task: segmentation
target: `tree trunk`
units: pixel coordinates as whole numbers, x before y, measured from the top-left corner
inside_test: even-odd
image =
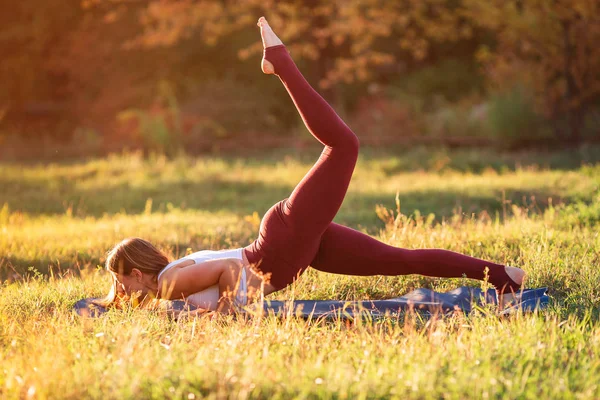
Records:
[[[574,50],[569,31],[571,26],[571,22],[563,19],[562,23],[564,43],[564,75],[566,82],[566,90],[565,97],[567,122],[569,133],[569,144],[576,145],[581,142],[581,130],[583,123],[583,111],[578,96],[580,94],[572,72],[572,65]]]

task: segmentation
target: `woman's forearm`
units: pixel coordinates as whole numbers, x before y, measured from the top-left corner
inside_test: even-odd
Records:
[[[245,278],[244,267],[243,262],[232,259],[228,262],[223,264],[221,276],[220,274],[218,285],[219,287],[219,300],[217,310],[224,313],[230,313],[235,311],[236,301],[241,289],[244,292],[242,296],[245,301],[247,294],[247,283],[243,277]],[[243,306],[244,304],[238,304]]]
[[[223,312],[230,313],[240,306],[244,306],[253,302],[260,301],[263,297],[275,291],[274,287],[268,283],[268,276],[263,276],[250,266],[238,260],[234,260],[235,262],[228,266],[225,266],[219,280],[219,303],[218,310]]]

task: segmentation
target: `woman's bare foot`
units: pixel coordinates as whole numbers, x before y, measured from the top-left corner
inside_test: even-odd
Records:
[[[516,283],[520,285],[522,285],[524,280],[525,274],[525,273],[522,269],[515,267],[509,266],[505,266],[505,271],[508,276]]]
[[[260,17],[256,25],[260,27],[260,31],[263,44],[263,48],[275,46],[283,44],[283,43],[277,36],[269,25],[265,17]],[[274,68],[271,62],[268,61],[263,57],[261,64],[262,71],[266,74],[274,74]]]
[[[508,276],[516,283],[522,286],[525,277],[525,273],[522,269],[515,267],[505,266],[505,271]],[[507,291],[503,294],[499,295],[498,302],[501,309],[505,308],[513,303],[518,300],[518,294]]]

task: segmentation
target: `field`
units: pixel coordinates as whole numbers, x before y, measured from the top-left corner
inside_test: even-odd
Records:
[[[498,318],[490,306],[470,315],[458,314],[427,319],[411,314],[373,320],[306,321],[292,317],[222,317],[176,320],[148,311],[112,311],[99,319],[83,319],[70,311],[77,299],[106,294],[110,280],[101,266],[110,247],[127,236],[145,237],[176,258],[187,251],[245,246],[255,237],[261,216],[273,203],[287,196],[319,153],[318,148],[254,154],[238,157],[174,157],[125,153],[104,158],[45,164],[0,163],[0,324],[0,397],[5,398],[332,398],[566,398],[581,399],[600,398],[600,149],[502,154],[481,150],[363,149],[347,198],[335,221],[360,229],[389,244],[410,248],[443,248],[524,268],[528,274],[527,287],[550,287],[551,307],[539,313]],[[309,270],[295,285],[270,297],[274,299],[371,299],[396,297],[421,286],[444,291],[462,285],[486,284],[464,279],[443,280],[413,276],[362,278],[324,274]]]

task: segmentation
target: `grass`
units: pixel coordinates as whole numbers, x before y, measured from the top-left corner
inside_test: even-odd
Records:
[[[408,151],[364,149],[348,195],[336,220],[364,231],[391,245],[413,248],[439,247],[525,268],[529,287],[549,286],[552,305],[542,312],[499,319],[488,309],[472,315],[458,314],[426,320],[411,314],[368,321],[302,321],[293,317],[235,318],[227,316],[176,321],[145,311],[113,311],[100,319],[83,319],[70,312],[76,299],[106,294],[110,282],[100,267],[110,246],[131,235],[147,238],[176,258],[191,249],[243,246],[255,238],[261,214],[290,191],[317,156],[297,152],[248,155],[244,157],[145,157],[132,153],[97,159],[45,164],[0,163],[0,273],[5,282],[0,286],[0,398],[441,398],[600,398],[600,234],[600,163],[591,149],[572,152],[495,154],[486,152],[415,149]],[[463,279],[437,279],[415,276],[362,278],[324,274],[309,270],[296,284],[271,296],[278,299],[370,299],[396,297],[420,286],[443,290],[482,283]]]

